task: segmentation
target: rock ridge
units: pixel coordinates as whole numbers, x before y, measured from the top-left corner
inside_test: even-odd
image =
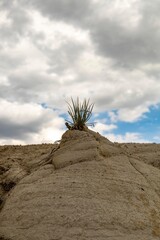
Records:
[[[1,165],[1,178],[5,184],[6,179],[16,183],[9,191],[5,193],[5,200],[0,213],[0,239],[7,240],[68,240],[72,239],[83,240],[102,240],[106,239],[117,240],[135,240],[139,239],[148,240],[160,239],[160,169],[147,164],[139,159],[135,159],[136,150],[134,148],[134,155],[130,155],[129,149],[117,144],[111,142],[99,134],[92,131],[86,128],[85,131],[69,130],[65,132],[59,145],[44,145],[42,150],[39,152],[36,146],[32,146],[34,154],[26,161],[20,159],[20,155],[16,154],[16,161],[9,164],[5,163]],[[1,157],[7,152],[7,149],[3,149]],[[18,178],[15,177],[17,172],[21,173]],[[28,148],[26,148],[26,157],[28,152]]]

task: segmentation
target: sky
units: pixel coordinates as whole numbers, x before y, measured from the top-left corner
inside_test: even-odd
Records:
[[[70,101],[70,97],[90,100],[94,105],[91,121],[96,123],[92,129],[114,142],[153,142],[160,143],[160,19],[159,15],[160,7],[160,0],[138,0],[29,0],[0,0],[0,145],[9,144],[18,144],[51,143],[59,139],[66,130],[65,123],[65,118],[69,119],[66,101]]]

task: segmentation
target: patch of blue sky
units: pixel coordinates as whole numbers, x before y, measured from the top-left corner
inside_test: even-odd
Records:
[[[70,114],[65,113],[61,113],[58,115],[66,120],[71,120],[70,116],[68,115]]]
[[[109,113],[110,112],[100,112],[98,113],[93,113],[92,118],[91,116],[90,122],[100,123],[98,122],[105,124],[109,125],[107,124],[113,124],[113,123],[110,118]],[[118,111],[111,111],[115,113]]]
[[[46,103],[40,103],[41,107],[45,109],[52,109],[53,111],[60,112],[60,109],[52,107],[53,106],[50,106]]]
[[[114,123],[111,120],[109,116],[109,113],[105,112],[93,115],[93,121],[98,121],[105,124],[114,124],[118,127],[114,129],[112,129],[112,133],[113,133],[116,135],[124,135],[127,133],[137,133],[145,140],[149,142],[155,142],[159,143],[160,141],[160,105],[155,106],[151,107],[150,107],[149,111],[144,114],[140,119],[133,122],[130,122],[118,121]],[[114,111],[115,115],[117,111]],[[107,131],[106,131],[103,133],[107,133]]]
[[[48,106],[46,103],[40,103],[41,106],[43,106],[41,107],[45,109],[49,107]]]

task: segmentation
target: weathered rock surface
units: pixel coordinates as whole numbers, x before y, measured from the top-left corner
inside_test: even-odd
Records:
[[[22,160],[15,161],[14,170],[2,160],[0,165],[1,177],[3,184],[9,179],[16,183],[14,186],[5,193],[5,197],[0,214],[0,239],[8,240],[68,240],[72,239],[77,240],[104,240],[108,239],[115,240],[145,240],[160,239],[160,171],[158,161],[158,157],[154,158],[156,162],[155,167],[152,160],[146,160],[144,148],[147,145],[141,145],[141,152],[139,145],[132,145],[114,144],[105,138],[98,134],[86,129],[86,131],[67,131],[63,136],[60,145],[44,145],[41,149],[42,154],[37,152],[33,154],[33,158],[28,155],[28,160]],[[156,145],[157,156],[160,151],[160,146]],[[20,173],[18,178],[16,178],[16,171]]]

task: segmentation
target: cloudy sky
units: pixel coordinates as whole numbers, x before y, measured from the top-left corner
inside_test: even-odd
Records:
[[[159,15],[160,9],[160,0],[54,0],[0,0],[0,144],[21,144],[53,142],[60,139],[62,134],[67,129],[64,124],[67,110],[67,106],[65,101],[78,96],[82,99],[89,98],[95,105],[91,121],[97,122],[94,129],[113,141],[126,142],[160,142],[160,19]]]

